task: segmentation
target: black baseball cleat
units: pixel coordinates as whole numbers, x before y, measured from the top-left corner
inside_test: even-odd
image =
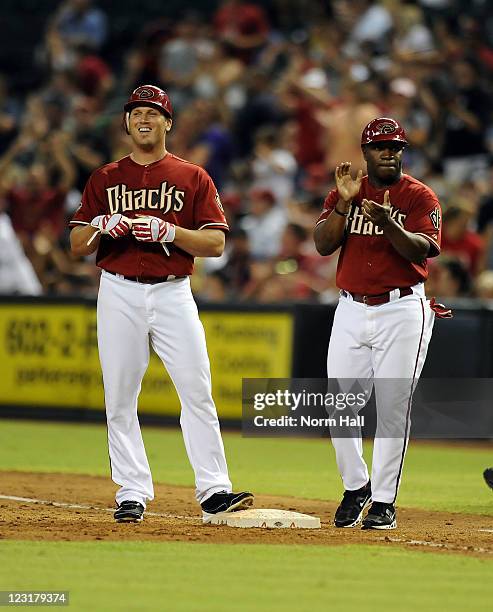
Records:
[[[362,524],[362,529],[376,529],[380,530],[395,529],[397,525],[395,508],[393,504],[380,502],[373,502],[369,511]]]
[[[486,483],[492,490],[493,488],[493,467],[484,470],[483,475]]]
[[[202,503],[201,506],[203,513],[203,522],[205,523],[210,522],[212,516],[216,514],[236,511],[245,509],[253,505],[254,495],[248,492],[230,493],[224,491],[216,493]]]
[[[144,507],[141,503],[134,501],[126,500],[121,502],[118,507],[114,514],[114,517],[116,521],[121,523],[126,522],[141,522],[143,519]]]
[[[342,501],[336,511],[334,521],[334,525],[339,528],[347,528],[356,527],[361,521],[364,510],[371,504],[371,484],[369,481],[365,486],[357,490],[345,490]]]

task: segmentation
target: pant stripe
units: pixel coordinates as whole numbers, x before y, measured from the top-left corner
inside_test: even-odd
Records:
[[[396,484],[394,499],[392,503],[395,503],[402,471],[409,433],[410,425],[410,415],[412,403],[412,399],[414,390],[414,383],[420,355],[423,336],[424,332],[425,316],[423,303],[423,299],[420,300],[422,311],[422,325],[420,337],[412,380],[410,394],[408,401],[408,406],[406,414],[406,423],[401,457]]]

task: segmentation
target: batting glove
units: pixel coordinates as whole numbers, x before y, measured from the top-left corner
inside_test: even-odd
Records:
[[[100,233],[109,235],[113,238],[119,238],[126,235],[130,232],[132,224],[131,220],[121,214],[117,213],[118,214],[106,215],[98,215],[91,221],[90,225],[98,229]]]
[[[155,242],[164,243],[173,242],[175,238],[175,225],[153,216],[143,216],[133,220],[132,227],[132,232],[137,240],[147,242]]]

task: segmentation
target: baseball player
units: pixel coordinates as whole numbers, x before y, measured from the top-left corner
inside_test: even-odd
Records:
[[[204,332],[191,291],[189,277],[193,273],[194,257],[220,256],[223,251],[228,228],[216,188],[205,170],[168,152],[165,145],[166,133],[172,128],[172,107],[168,95],[158,87],[145,85],[135,89],[124,107],[125,128],[131,139],[131,154],[96,170],[86,184],[81,203],[72,220],[71,243],[73,254],[86,255],[97,250],[96,263],[102,270],[97,309],[98,344],[104,386],[112,480],[120,486],[116,496],[117,509],[113,517],[120,522],[141,522],[148,501],[154,498],[153,484],[137,415],[137,402],[143,376],[149,364],[149,343],[163,362],[177,390],[182,408],[180,421],[187,453],[195,475],[196,497],[202,508],[204,523],[214,514],[246,508],[253,503],[253,494],[232,492],[216,410],[211,393],[210,368]]]
[[[377,429],[374,445],[371,482],[363,456],[360,427],[351,437],[332,437],[337,463],[345,490],[343,499],[335,514],[335,527],[355,527],[361,522],[365,508],[372,505],[363,523],[363,529],[392,529],[396,527],[395,503],[409,434],[412,392],[424,364],[435,316],[451,316],[449,311],[426,300],[423,283],[427,276],[427,258],[439,255],[441,234],[441,209],[437,197],[426,185],[402,172],[402,157],[407,141],[403,127],[392,118],[376,118],[363,129],[361,145],[368,173],[365,177],[360,169],[353,179],[349,163],[341,163],[335,170],[336,188],[328,194],[314,233],[316,248],[321,255],[329,255],[341,247],[338,261],[337,282],[340,292],[328,349],[328,378],[366,381],[370,390],[374,383],[377,403]],[[397,379],[389,385],[384,379]]]

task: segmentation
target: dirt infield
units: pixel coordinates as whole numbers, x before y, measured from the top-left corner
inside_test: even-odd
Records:
[[[198,506],[190,488],[156,484],[155,499],[150,505],[144,521],[139,524],[116,524],[107,509],[113,506],[115,487],[108,478],[81,475],[19,472],[1,472],[0,494],[9,497],[29,498],[31,501],[0,498],[0,539],[49,540],[53,541],[114,540],[211,542],[219,543],[309,544],[330,545],[353,544],[380,544],[493,558],[493,531],[488,532],[480,530],[493,530],[493,517],[428,511],[406,508],[398,508],[398,529],[386,532],[355,529],[336,529],[331,523],[336,506],[334,502],[262,495],[256,496],[255,507],[285,509],[320,516],[323,528],[316,530],[288,529],[244,529],[202,525]],[[50,501],[68,505],[53,505]]]

